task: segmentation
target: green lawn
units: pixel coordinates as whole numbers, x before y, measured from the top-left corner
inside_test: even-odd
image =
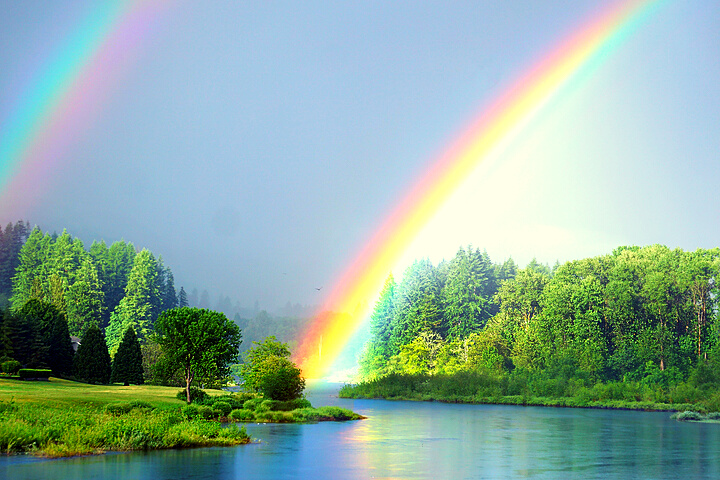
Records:
[[[156,407],[181,407],[186,403],[174,398],[181,388],[145,385],[136,385],[124,386],[120,384],[108,385],[90,385],[51,377],[49,381],[27,381],[4,378],[0,377],[0,400],[8,401],[13,398],[16,403],[30,403],[51,406],[86,406],[101,407],[109,403],[124,402],[135,400],[144,401]],[[208,390],[210,394],[220,394],[224,392]]]
[[[175,398],[179,387],[104,385],[91,385],[53,378],[49,381],[28,381],[0,378],[0,451],[7,453],[27,452],[39,455],[54,457],[100,453],[111,450],[120,451],[246,444],[250,439],[245,430],[234,425],[224,428],[219,421],[202,419],[188,419],[181,412],[184,402]]]

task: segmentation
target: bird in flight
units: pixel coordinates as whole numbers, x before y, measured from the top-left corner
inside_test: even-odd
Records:
[[[318,292],[319,291],[324,287],[317,287],[315,288]]]

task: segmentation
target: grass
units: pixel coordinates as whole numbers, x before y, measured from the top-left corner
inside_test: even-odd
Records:
[[[8,400],[13,397],[17,403],[30,403],[42,405],[72,407],[76,406],[85,407],[104,407],[107,403],[127,402],[135,400],[147,402],[153,406],[161,408],[179,407],[185,404],[175,398],[179,388],[145,385],[136,385],[124,386],[120,384],[108,385],[90,385],[52,377],[49,382],[40,382],[5,379],[0,377],[0,400]],[[215,391],[216,395],[221,395],[222,391]]]
[[[435,401],[453,403],[498,404],[587,408],[599,408],[656,411],[679,411],[690,410],[702,413],[720,411],[720,393],[713,385],[700,387],[686,383],[664,388],[645,385],[638,382],[614,382],[589,384],[575,378],[531,378],[493,375],[480,372],[461,372],[454,375],[409,375],[395,374],[355,385],[346,385],[339,392],[340,398],[380,398],[396,400]]]
[[[0,379],[0,450],[7,454],[24,452],[51,457],[60,457],[118,451],[233,445],[248,443],[250,439],[245,430],[234,425],[225,428],[218,421],[199,418],[188,419],[180,412],[184,403],[176,399],[177,388],[153,386],[90,385],[52,378],[49,382],[29,382],[16,380]]]

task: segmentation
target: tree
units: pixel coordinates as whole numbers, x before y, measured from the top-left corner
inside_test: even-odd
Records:
[[[185,291],[182,285],[179,293],[178,296],[178,307],[187,307],[189,306],[187,293]]]
[[[140,344],[133,328],[130,325],[126,330],[113,360],[111,374],[110,383],[114,383],[121,382],[125,385],[134,384],[139,385],[144,383],[143,368],[143,359]]]
[[[390,343],[392,321],[395,313],[394,299],[397,286],[395,282],[394,278],[391,274],[387,279],[381,292],[378,300],[371,315],[370,324],[370,330],[374,346],[377,353],[386,359],[390,357]]]
[[[184,307],[169,310],[161,314],[155,324],[155,340],[162,349],[161,363],[165,365],[167,370],[181,371],[185,380],[187,400],[190,404],[190,385],[195,380],[215,382],[221,381],[229,375],[229,364],[237,362],[238,352],[241,341],[241,330],[222,313],[203,309]]]
[[[33,295],[33,291],[41,290],[44,285],[46,269],[46,262],[49,256],[52,241],[50,235],[44,235],[40,229],[35,227],[30,234],[27,240],[20,251],[16,270],[12,280],[12,294],[11,301],[13,312],[17,311],[22,308],[25,304]]]
[[[77,378],[87,383],[108,384],[111,374],[111,361],[104,335],[96,324],[92,324],[86,331],[82,339],[75,355],[74,363],[75,373]]]
[[[90,255],[94,257],[98,270],[105,298],[106,309],[104,313],[103,326],[108,325],[112,314],[120,302],[125,297],[128,278],[133,266],[136,255],[134,244],[123,241],[113,243],[108,249],[103,241],[90,249]]]
[[[476,249],[469,247],[467,253],[462,247],[448,266],[448,278],[444,289],[445,303],[445,325],[448,329],[442,333],[450,340],[464,338],[483,327],[489,318],[491,313],[490,304],[496,289],[493,269],[488,258]]]
[[[156,282],[157,274],[156,262],[151,252],[144,248],[136,257],[131,271],[128,277],[125,296],[120,302],[113,313],[107,329],[108,344],[111,352],[115,352],[128,326],[132,326],[142,341],[151,333],[156,307],[159,303],[159,293]]]
[[[30,299],[17,314],[24,317],[26,324],[35,324],[40,341],[42,345],[38,359],[40,363],[50,368],[55,376],[69,375],[72,369],[73,351],[65,315],[52,304],[35,299]]]
[[[286,401],[301,398],[305,385],[305,381],[301,375],[301,371],[290,359],[276,356],[270,356],[265,361],[265,366],[267,369],[267,373],[261,377],[258,387],[259,392],[266,398],[273,400]]]
[[[296,398],[300,398],[305,386],[305,381],[301,376],[301,371],[289,358],[291,354],[287,344],[279,342],[275,336],[269,336],[259,343],[254,341],[252,346],[245,354],[245,361],[240,368],[240,375],[244,381],[245,388],[261,393],[267,398],[275,400],[290,400]]]
[[[30,232],[29,224],[19,221],[14,225],[9,222],[4,231],[0,227],[0,305],[6,305],[12,293],[12,280],[19,262],[19,253]]]
[[[80,337],[91,322],[96,322],[104,317],[105,304],[104,303],[104,295],[96,266],[88,255],[83,259],[77,274],[75,282],[69,287],[67,308],[69,329],[71,334]]]

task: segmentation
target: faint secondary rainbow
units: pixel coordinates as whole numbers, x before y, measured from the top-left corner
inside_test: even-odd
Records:
[[[33,79],[26,85],[18,88],[17,101],[7,117],[0,119],[0,205],[4,214],[15,214],[35,201],[60,162],[67,156],[68,150],[82,135],[99,112],[106,99],[136,55],[143,39],[151,30],[160,11],[165,8],[167,0],[117,0],[93,4],[73,31],[39,67]]]
[[[350,340],[367,321],[380,291],[393,266],[401,257],[407,247],[448,198],[488,155],[506,145],[543,110],[550,108],[552,102],[577,86],[600,66],[606,58],[662,4],[664,0],[627,0],[616,3],[602,12],[564,41],[530,69],[501,96],[480,114],[470,126],[434,163],[390,214],[336,282],[322,307],[322,311],[313,321],[301,340],[295,356],[307,378],[323,378]]]

